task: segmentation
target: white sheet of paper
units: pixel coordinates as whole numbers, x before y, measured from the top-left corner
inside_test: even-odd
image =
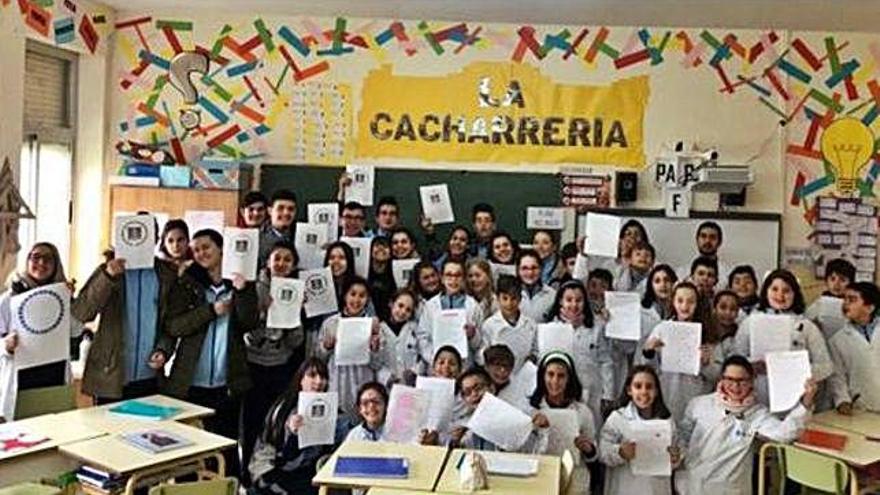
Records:
[[[518,477],[528,477],[537,476],[539,469],[539,458],[501,452],[496,452],[484,451],[480,453],[485,458],[487,472],[491,475]]]
[[[254,228],[244,229],[232,227],[226,227],[223,232],[224,238],[224,247],[222,261],[222,278],[233,279],[235,274],[240,274],[248,281],[256,280],[259,253],[259,230]]]
[[[468,429],[482,438],[491,442],[505,450],[514,451],[520,448],[525,442],[532,431],[531,418],[527,415],[513,406],[489,393],[485,393],[476,409],[467,424]]]
[[[280,277],[272,277],[270,284],[270,292],[272,300],[267,312],[266,326],[270,328],[295,328],[301,326],[301,311],[304,299],[305,285],[302,280]]]
[[[542,207],[527,207],[526,224],[527,229],[565,230],[564,212],[564,208]]]
[[[750,358],[754,361],[762,360],[767,353],[772,352],[790,351],[791,343],[791,334],[794,322],[790,315],[781,315],[754,313],[748,318],[749,324]]]
[[[660,337],[664,345],[660,350],[661,358],[661,372],[674,372],[698,376],[700,369],[700,352],[702,324],[691,322],[664,321],[660,330]]]
[[[429,391],[400,384],[396,384],[391,388],[387,414],[383,432],[384,440],[401,443],[417,443],[421,431],[427,425],[431,400]]]
[[[336,203],[309,203],[307,209],[308,223],[315,225],[321,224],[327,226],[327,242],[333,242],[337,240],[339,233],[339,205]]]
[[[671,445],[672,439],[672,430],[670,420],[642,420],[628,423],[627,440],[635,442],[636,446],[636,453],[634,458],[629,462],[631,470],[634,475],[650,476],[670,476],[672,471],[671,461],[668,449]]]
[[[493,277],[493,281],[497,282],[498,278],[502,275],[507,275],[511,276],[516,277],[516,266],[512,264],[502,264],[494,263],[490,262],[490,267]]]
[[[433,224],[453,223],[455,220],[447,183],[424,186],[420,186],[419,190],[424,217],[430,219]]]
[[[621,292],[607,291],[605,295],[605,305],[610,314],[609,320],[605,327],[606,337],[623,340],[638,341],[641,337],[641,299],[638,292]]]
[[[547,409],[540,412],[547,417],[550,424],[548,435],[547,455],[561,455],[565,450],[574,448],[574,440],[579,434],[579,428],[577,414],[575,410],[569,409]]]
[[[335,360],[337,366],[352,365],[365,365],[369,364],[370,358],[370,353],[369,344],[373,322],[372,318],[366,317],[359,317],[355,318],[340,318],[336,333]]]
[[[403,288],[408,286],[410,281],[412,271],[415,266],[420,260],[416,258],[412,259],[392,260],[392,272],[397,288]]]
[[[332,445],[335,441],[335,433],[338,414],[338,392],[319,393],[313,392],[300,392],[298,396],[297,413],[303,417],[303,425],[297,432],[298,445],[300,449],[315,445]]]
[[[184,220],[187,224],[191,236],[200,230],[207,229],[212,229],[222,234],[225,223],[225,213],[221,210],[186,210],[184,214]]]
[[[432,327],[432,340],[434,352],[442,347],[447,345],[455,347],[458,351],[462,359],[468,358],[468,345],[466,332],[464,326],[467,321],[466,309],[451,309],[449,310],[442,310],[436,314]]]
[[[811,368],[807,349],[794,351],[772,352],[765,354],[770,408],[771,413],[787,411],[797,405],[798,401],[804,392],[804,385],[807,379],[811,377]]]
[[[819,321],[824,325],[827,323],[837,328],[843,327],[846,322],[845,316],[843,314],[842,307],[843,299],[829,296],[821,296],[819,299]]]
[[[311,317],[331,313],[338,311],[338,307],[334,284],[331,269],[328,267],[311,270],[304,270],[299,273],[299,279],[303,280],[305,293],[304,300],[305,313],[307,317]]]
[[[586,239],[584,245],[584,254],[616,258],[618,254],[619,233],[621,225],[621,218],[613,215],[602,214],[587,212],[587,220]]]
[[[357,202],[364,206],[373,206],[374,191],[375,173],[374,167],[363,165],[347,165],[346,172],[351,179],[351,184],[345,188],[344,195],[346,202],[353,201]]]
[[[572,355],[574,344],[574,330],[571,324],[559,322],[546,323],[538,324],[538,351],[541,357],[551,351],[557,350]]]
[[[68,359],[70,355],[70,304],[71,294],[65,282],[42,286],[10,297],[10,312],[11,318],[10,329],[18,333],[19,343],[14,355],[16,366],[19,370]]]
[[[430,399],[430,403],[426,425],[429,430],[441,431],[445,431],[451,421],[453,413],[453,408],[455,400],[455,381],[451,379],[436,377],[416,376],[416,388],[428,392]]]
[[[298,222],[296,225],[294,243],[300,259],[299,268],[312,269],[319,268],[323,265],[325,253],[324,247],[327,243],[327,230],[325,225]]]
[[[355,272],[359,277],[367,278],[369,274],[370,263],[371,245],[372,239],[364,237],[341,237],[340,240],[350,246],[354,254],[355,262]]]
[[[521,409],[528,408],[528,401],[535,390],[537,382],[537,367],[530,361],[525,361],[521,367],[513,373],[510,378],[509,391],[511,396],[518,399],[511,404]]]
[[[127,270],[150,268],[154,266],[154,258],[156,246],[156,223],[153,215],[136,215],[132,216],[120,216],[115,218],[114,245],[115,257],[125,259],[125,266]]]

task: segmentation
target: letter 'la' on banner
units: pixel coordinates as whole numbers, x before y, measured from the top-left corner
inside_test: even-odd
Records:
[[[590,163],[642,168],[645,162],[643,146],[643,120],[649,94],[648,76],[638,76],[603,85],[557,84],[533,66],[504,62],[476,62],[455,73],[437,77],[394,75],[389,64],[370,72],[364,80],[358,125],[357,154],[360,158],[404,158],[435,162],[459,161],[509,163]]]

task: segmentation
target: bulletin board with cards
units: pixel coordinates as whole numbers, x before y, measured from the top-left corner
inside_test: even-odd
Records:
[[[350,162],[352,149],[350,136],[352,115],[351,102],[351,91],[348,85],[331,82],[307,82],[293,87],[292,99],[293,139],[292,143],[293,159],[300,162],[327,165],[338,165]]]
[[[830,197],[821,197],[818,202],[818,214],[811,237],[813,241],[813,265],[817,278],[824,278],[825,263],[836,258],[842,258],[851,262],[857,269],[856,280],[861,281],[873,281],[876,269],[878,220],[876,206],[864,203],[859,198],[845,199]]]

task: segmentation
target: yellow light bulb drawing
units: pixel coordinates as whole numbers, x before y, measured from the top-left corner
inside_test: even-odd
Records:
[[[824,130],[821,139],[821,150],[825,160],[830,164],[834,171],[838,188],[842,194],[849,194],[856,190],[861,171],[873,156],[875,143],[872,131],[860,120],[853,118],[844,118],[835,121]]]

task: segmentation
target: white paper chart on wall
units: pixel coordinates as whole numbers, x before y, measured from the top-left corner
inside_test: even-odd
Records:
[[[349,162],[351,157],[351,90],[348,85],[331,82],[309,82],[293,86],[291,98],[293,141],[293,158],[302,163],[325,164],[343,164]]]
[[[830,197],[821,197],[819,201],[817,217],[812,235],[813,243],[813,257],[815,274],[819,278],[824,278],[825,263],[838,257],[849,261],[857,268],[857,281],[873,281],[876,266],[878,221],[876,216],[878,208],[869,204],[863,204],[860,199],[842,199]]]

